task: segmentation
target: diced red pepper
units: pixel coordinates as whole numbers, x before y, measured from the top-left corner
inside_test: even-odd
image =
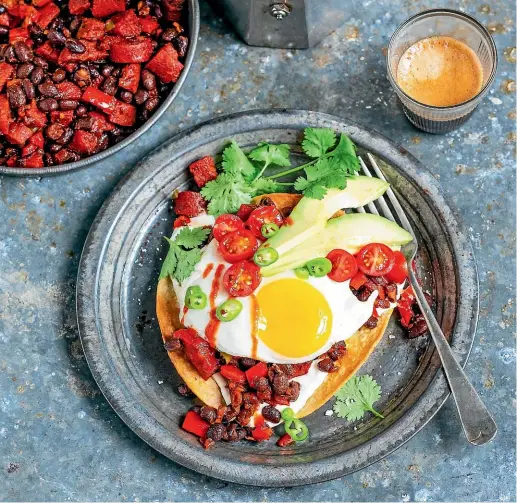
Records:
[[[183,64],[178,59],[178,54],[172,45],[170,43],[163,46],[146,66],[146,68],[152,72],[164,83],[176,82],[183,68]]]
[[[73,100],[80,100],[82,96],[82,90],[74,83],[67,81],[55,84],[59,92],[60,99]]]
[[[45,113],[38,109],[37,105],[36,100],[32,100],[30,104],[25,108],[25,113],[24,122],[28,127],[35,128],[40,128],[44,127],[47,123],[47,117]]]
[[[227,380],[241,384],[244,384],[246,381],[246,374],[241,370],[237,367],[233,365],[222,365],[220,371],[221,375],[227,379]]]
[[[139,20],[133,9],[131,9],[116,15],[110,20],[114,23],[114,28],[110,30],[113,34],[118,35],[124,37],[134,37],[139,36],[142,30]]]
[[[44,29],[59,15],[60,11],[59,7],[52,2],[50,2],[41,9],[40,9],[36,20],[36,24],[41,27],[40,28]]]
[[[58,61],[59,65],[63,65],[67,63],[74,62],[100,61],[104,59],[108,56],[107,52],[98,48],[97,47],[96,42],[84,40],[82,40],[82,44],[86,47],[86,51],[80,54],[78,53],[74,53],[65,47],[60,53]]]
[[[20,4],[20,16],[23,20],[22,26],[27,28],[30,25],[34,23],[37,19],[39,15],[39,11],[35,7],[25,4]]]
[[[206,202],[200,193],[191,191],[184,191],[180,192],[174,201],[175,207],[175,213],[178,215],[184,215],[191,218],[197,216],[203,212],[206,208]]]
[[[59,50],[55,48],[51,45],[49,41],[46,41],[34,51],[36,54],[52,62],[57,63],[60,54]]]
[[[72,123],[74,119],[74,110],[70,110],[66,111],[51,111],[51,122],[60,124],[66,127]]]
[[[0,96],[0,133],[6,135],[9,131],[9,127],[12,121],[12,116],[10,107],[7,96],[4,94]]]
[[[151,34],[159,28],[160,26],[156,18],[152,16],[147,16],[143,17],[140,17],[139,20],[141,28],[144,33]]]
[[[69,149],[65,148],[63,148],[55,154],[54,153],[54,158],[57,164],[64,164],[72,159],[72,153]]]
[[[43,156],[40,152],[36,152],[24,159],[22,159],[22,163],[23,167],[30,168],[40,168],[44,166]]]
[[[6,165],[10,167],[13,167],[17,165],[18,161],[18,156],[14,155],[14,156],[9,157],[6,162]]]
[[[189,169],[194,178],[196,184],[200,187],[202,187],[208,182],[215,179],[217,176],[217,172],[215,162],[212,156],[206,156],[190,164]]]
[[[249,386],[254,387],[256,378],[261,377],[267,377],[268,371],[267,364],[264,362],[260,362],[255,365],[247,370],[246,370],[245,374],[248,381]]]
[[[51,2],[53,0],[32,0],[32,3],[35,7],[39,8],[43,7]]]
[[[416,300],[414,292],[412,286],[408,286],[407,288],[403,290],[399,299],[397,308],[400,315],[400,320],[402,325],[406,328],[408,328],[412,318],[414,314],[412,307]]]
[[[103,113],[93,111],[88,113],[89,117],[93,120],[93,124],[91,130],[94,133],[109,131],[113,130],[116,127],[111,123],[110,123],[107,117]]]
[[[95,150],[97,146],[98,141],[96,136],[92,133],[84,130],[76,130],[69,145],[70,149],[84,155],[91,155]]]
[[[30,142],[30,139],[29,142],[22,148],[21,155],[22,157],[26,157],[30,155],[35,152],[38,148],[37,146]]]
[[[151,39],[146,37],[140,36],[133,40],[129,40],[121,39],[112,45],[110,51],[110,56],[113,62],[120,63],[143,63],[150,60],[153,50],[153,45]]]
[[[174,334],[174,338],[179,338],[183,345],[185,354],[192,364],[196,369],[201,377],[205,380],[209,379],[213,374],[219,370],[220,366],[219,362],[215,354],[215,350],[209,345],[207,341],[199,336],[195,330],[191,328],[177,330]]]
[[[126,8],[126,4],[125,0],[93,0],[92,11],[93,16],[97,18],[101,18],[106,17],[113,14],[117,12],[123,12]]]
[[[136,121],[136,115],[137,111],[135,106],[117,100],[113,111],[110,115],[110,121],[115,124],[123,126],[133,126]]]
[[[24,145],[27,141],[32,135],[33,131],[22,123],[18,122],[12,122],[9,127],[9,132],[5,136],[8,141],[13,144],[20,145]]]
[[[25,27],[21,27],[17,28],[12,28],[9,32],[9,42],[10,44],[14,44],[15,42],[20,41],[27,43],[30,36],[27,28]]]
[[[208,430],[210,426],[208,422],[204,421],[201,417],[197,412],[190,410],[192,411],[188,411],[183,422],[182,427],[185,430],[201,438],[205,438]]]
[[[252,435],[253,439],[259,442],[268,440],[272,435],[273,434],[273,430],[269,427],[265,426],[259,426],[261,427],[257,427],[252,430]]]
[[[289,397],[280,395],[274,393],[273,398],[273,403],[276,405],[289,405],[290,403]]]
[[[98,40],[102,39],[105,35],[105,23],[97,19],[89,18],[83,18],[81,25],[77,33],[77,38],[81,39],[92,40]]]
[[[182,13],[185,0],[163,0],[162,5],[165,11],[167,21],[176,22],[181,20]]]
[[[1,61],[0,66],[0,92],[1,92],[4,86],[7,81],[11,76],[13,74],[14,68],[13,66],[7,63]]]
[[[117,101],[115,97],[107,94],[100,90],[90,86],[85,89],[85,90],[82,96],[82,100],[95,106],[106,112],[110,113],[115,110],[115,106]]]
[[[140,82],[141,66],[138,64],[128,64],[123,67],[118,83],[119,87],[130,91],[134,94],[138,90],[139,82]]]
[[[239,218],[245,222],[248,218],[254,209],[255,209],[259,206],[252,204],[241,204],[236,214]]]
[[[70,14],[75,15],[81,15],[85,13],[90,7],[90,5],[91,5],[89,0],[69,0],[68,7]]]
[[[4,12],[4,13],[0,15],[0,26],[4,26],[9,27],[10,25],[10,18],[8,13],[6,12]]]
[[[357,290],[368,281],[367,277],[362,272],[358,272],[350,281],[350,287],[356,290]]]
[[[33,134],[29,140],[29,143],[34,145],[38,148],[44,149],[44,139],[43,135],[41,131],[36,132],[38,133]]]
[[[120,42],[122,40],[120,37],[107,35],[103,39],[98,42],[98,48],[101,50],[106,51],[110,51],[111,47],[116,44]]]
[[[291,436],[287,433],[286,433],[281,437],[280,437],[276,443],[277,446],[280,447],[285,447],[290,445],[294,443],[294,441]]]
[[[174,229],[179,228],[183,226],[187,226],[190,222],[190,218],[185,216],[179,216],[174,220],[173,227]]]
[[[298,377],[307,374],[311,366],[312,362],[310,361],[308,362],[301,363],[295,364],[291,364],[291,371],[289,374],[290,378]]]

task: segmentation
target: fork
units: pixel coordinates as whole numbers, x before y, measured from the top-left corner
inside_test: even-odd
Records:
[[[482,445],[494,438],[497,432],[497,427],[493,419],[456,358],[435,317],[424,295],[411,266],[418,249],[418,245],[415,234],[405,213],[391,188],[387,188],[386,194],[396,214],[398,222],[383,196],[376,200],[383,216],[400,225],[413,236],[413,241],[403,246],[401,250],[405,257],[408,265],[409,281],[414,291],[417,302],[426,322],[442,362],[445,373],[456,404],[462,426],[469,443],[476,445]],[[377,177],[385,181],[387,181],[372,155],[368,153],[368,159]],[[365,175],[372,176],[363,159],[359,157],[362,169]],[[379,211],[373,202],[367,205],[370,212],[379,215]],[[362,206],[358,211],[366,212]]]

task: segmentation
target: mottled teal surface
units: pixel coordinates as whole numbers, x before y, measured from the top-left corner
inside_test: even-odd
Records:
[[[246,47],[204,3],[198,55],[180,97],[151,130],[130,147],[89,169],[63,176],[44,179],[0,178],[0,500],[127,500],[320,501],[337,500],[360,501],[515,501],[515,247],[515,3],[505,0],[492,2],[448,1],[446,7],[459,8],[477,17],[493,31],[501,62],[493,89],[463,129],[444,136],[427,135],[412,128],[404,117],[385,76],[384,51],[391,33],[407,16],[437,4],[429,1],[380,0],[348,3],[349,21],[311,51],[270,50]],[[432,170],[449,199],[458,207],[476,251],[480,280],[481,312],[477,334],[467,371],[500,426],[496,441],[483,447],[472,447],[465,441],[453,404],[449,401],[425,429],[390,457],[356,474],[327,483],[290,489],[272,490],[233,485],[202,476],[174,464],[145,445],[118,418],[98,390],[89,373],[78,338],[74,307],[75,279],[82,246],[94,216],[117,182],[150,150],[180,130],[219,115],[247,109],[274,107],[302,108],[343,115],[383,133],[409,150]]]

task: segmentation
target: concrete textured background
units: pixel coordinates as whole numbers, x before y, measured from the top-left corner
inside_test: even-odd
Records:
[[[407,16],[437,5],[431,1],[372,0],[346,3],[348,21],[311,51],[273,50],[247,47],[202,1],[202,24],[197,56],[181,95],[153,128],[130,147],[88,169],[58,177],[38,179],[0,177],[0,501],[86,500],[325,501],[335,500],[366,501],[515,501],[515,246],[515,3],[508,1],[447,1],[447,7],[457,8],[476,16],[494,35],[500,59],[497,81],[470,121],[458,131],[440,137],[421,133],[408,124],[386,79],[384,53],[390,34]],[[476,339],[466,370],[497,420],[500,431],[494,442],[483,447],[470,447],[464,439],[453,403],[449,401],[425,429],[398,451],[380,462],[351,476],[312,486],[274,490],[233,485],[199,475],[170,462],[143,443],[119,420],[92,380],[78,339],[74,303],[75,281],[82,245],[96,212],[118,181],[148,152],[180,130],[219,115],[247,109],[274,107],[309,109],[345,116],[378,130],[407,148],[432,170],[449,199],[457,206],[474,244],[480,275],[481,314]]]

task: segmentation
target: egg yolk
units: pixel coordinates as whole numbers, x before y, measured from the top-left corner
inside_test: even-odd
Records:
[[[326,343],[330,336],[332,325],[332,312],[323,294],[306,281],[295,279],[282,279],[263,286],[257,293],[257,299],[259,307],[257,336],[264,344],[277,353],[286,357],[299,358],[310,355],[318,350]]]

